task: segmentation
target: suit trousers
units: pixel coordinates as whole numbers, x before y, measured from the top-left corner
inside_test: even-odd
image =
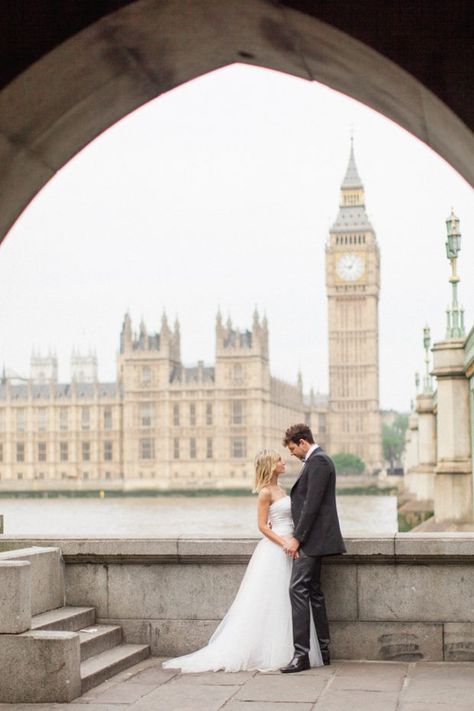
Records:
[[[311,622],[310,607],[312,614],[321,651],[328,649],[330,639],[328,622],[324,596],[320,585],[321,563],[321,557],[308,556],[300,548],[299,557],[293,561],[292,572],[290,583],[290,596],[292,611],[293,633],[295,656],[308,655],[310,647],[310,626]]]

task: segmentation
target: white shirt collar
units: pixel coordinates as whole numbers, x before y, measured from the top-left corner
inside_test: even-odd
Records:
[[[317,443],[315,443],[311,445],[305,456],[305,460],[306,462],[311,455],[319,446]]]

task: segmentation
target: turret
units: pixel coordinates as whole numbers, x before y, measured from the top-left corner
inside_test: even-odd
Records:
[[[124,318],[120,339],[120,352],[123,353],[132,349],[132,328],[131,317],[127,311]]]
[[[216,316],[215,330],[216,336],[216,343],[220,343],[222,340],[224,331],[221,312],[219,307]]]
[[[132,335],[132,323],[128,313],[125,317],[120,340],[121,348],[117,363],[118,371],[118,381],[126,390],[144,386],[148,389],[152,385],[161,388],[167,387],[172,373],[180,363],[180,334],[179,323],[177,319],[171,331],[166,314],[164,312],[161,319],[161,331],[153,332],[148,330],[143,318],[141,320],[138,335]]]
[[[168,322],[167,316],[164,310],[161,321],[161,344],[163,345],[168,344],[170,339],[171,333]]]
[[[259,313],[255,310],[253,316],[252,330],[241,330],[233,326],[230,315],[227,320],[225,327],[222,324],[222,318],[219,310],[216,320],[216,351],[217,355],[235,355],[239,354],[246,355],[257,355],[268,358],[268,324],[266,318],[260,323]]]
[[[42,357],[40,352],[33,351],[32,354],[30,364],[30,377],[34,384],[44,384],[50,382],[57,383],[58,371],[58,363],[56,355],[50,350],[47,356]]]
[[[180,325],[177,315],[175,319],[173,334],[172,337],[172,343],[170,351],[170,355],[171,359],[178,363],[179,363],[181,359],[180,350]]]
[[[258,309],[259,308],[255,307],[253,315],[253,330],[254,332],[259,329],[260,329],[260,325]]]
[[[303,382],[301,369],[299,369],[297,375],[297,386],[301,393],[302,391],[303,393]]]
[[[90,350],[88,355],[83,356],[78,350],[74,349],[71,356],[71,379],[73,383],[94,383],[98,382],[98,361],[96,353]]]
[[[145,323],[143,317],[142,318],[140,324],[139,330],[138,347],[141,350],[148,350],[148,336]]]

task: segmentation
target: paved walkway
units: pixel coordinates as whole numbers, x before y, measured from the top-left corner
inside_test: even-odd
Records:
[[[262,674],[253,672],[189,674],[185,675],[163,670],[159,658],[150,658],[97,687],[70,704],[0,704],[0,708],[15,711],[63,710],[68,711],[329,711],[474,711],[474,663],[418,663],[337,661],[330,666],[291,675],[276,673]]]

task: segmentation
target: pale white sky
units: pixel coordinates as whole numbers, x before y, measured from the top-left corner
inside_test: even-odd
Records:
[[[255,304],[269,316],[272,373],[293,381],[301,366],[305,389],[327,390],[327,326],[324,275],[324,245],[338,209],[339,189],[349,157],[350,131],[354,128],[356,160],[365,187],[367,208],[380,245],[382,269],[380,327],[381,407],[406,410],[414,391],[414,370],[423,368],[422,327],[429,322],[435,341],[445,337],[445,309],[449,300],[449,264],[445,256],[445,221],[452,205],[461,220],[460,298],[465,307],[468,328],[474,316],[474,214],[471,190],[464,180],[436,154],[401,128],[366,107],[323,86],[261,69],[236,64],[190,82],[143,107],[110,129],[77,156],[44,188],[18,221],[0,248],[0,365],[27,376],[32,347],[55,350],[60,360],[60,380],[68,380],[71,349],[95,347],[99,358],[100,379],[115,380],[115,360],[123,313],[128,309],[137,328],[142,315],[150,331],[159,330],[162,311],[180,318],[183,362],[214,361],[214,323],[217,306],[241,328],[250,327]]]

